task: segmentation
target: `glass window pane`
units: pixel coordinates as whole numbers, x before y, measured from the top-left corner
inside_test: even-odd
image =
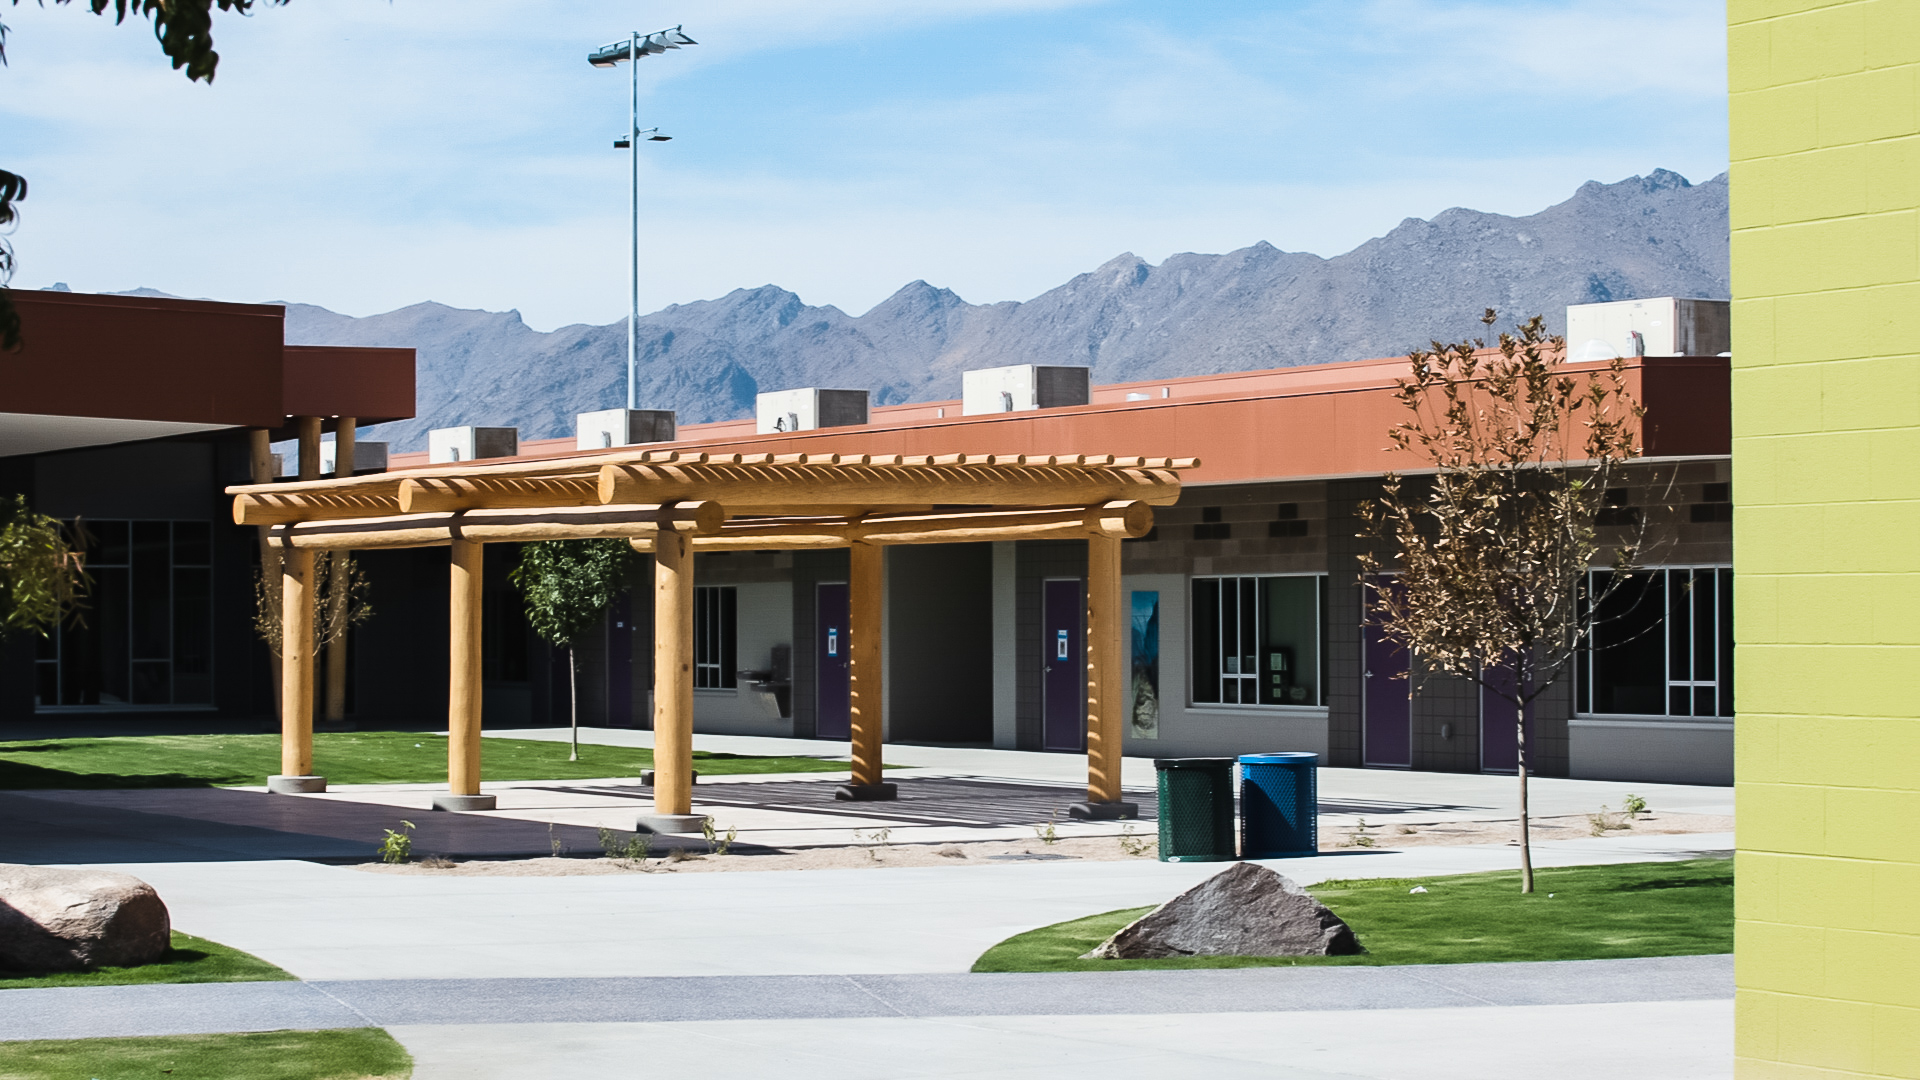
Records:
[[[161,705],[171,703],[170,665],[164,661],[140,661],[132,664],[132,703],[138,705]]]
[[[1239,669],[1243,675],[1257,676],[1259,670],[1260,629],[1257,596],[1257,578],[1241,578],[1240,583],[1240,630],[1238,639]],[[1258,700],[1251,687],[1243,687],[1242,701],[1252,703]]]
[[[1266,581],[1265,649],[1260,663],[1263,704],[1314,705],[1320,704],[1320,631],[1318,607],[1319,577],[1276,577]]]
[[[1668,712],[1665,635],[1664,630],[1665,574],[1657,571],[1631,574],[1604,595],[1595,607],[1592,687],[1593,711],[1600,714],[1661,715]],[[1612,575],[1604,573],[1595,576],[1602,590],[1608,590]]]
[[[1220,607],[1218,579],[1194,579],[1192,587],[1191,634],[1192,648],[1192,699],[1196,704],[1219,703],[1221,699],[1219,673],[1221,669],[1219,634]]]
[[[1669,608],[1669,621],[1666,632],[1668,647],[1668,679],[1677,682],[1690,681],[1693,677],[1691,673],[1693,584],[1691,570],[1678,569],[1666,572],[1670,596]],[[1683,709],[1678,711],[1678,715],[1688,715],[1691,710]]]
[[[1693,592],[1692,679],[1701,682],[1715,681],[1717,655],[1716,636],[1718,605],[1716,601],[1717,579],[1715,572],[1709,569],[1693,571]],[[1711,707],[1704,711],[1696,710],[1696,715],[1713,715],[1716,710]]]
[[[132,658],[136,660],[170,660],[170,557],[169,528],[167,522],[134,522],[132,529],[130,596],[130,621],[132,632]]]
[[[737,590],[732,587],[725,587],[720,590],[719,643],[720,685],[726,688],[737,688]]]
[[[175,566],[209,566],[211,559],[210,524],[206,522],[180,521],[173,523],[174,554],[173,561]]]
[[[173,701],[177,704],[212,704],[211,609],[210,570],[198,568],[175,569],[173,656]]]
[[[124,521],[84,521],[80,523],[90,536],[88,559],[90,564],[125,566],[129,560],[129,523]]]

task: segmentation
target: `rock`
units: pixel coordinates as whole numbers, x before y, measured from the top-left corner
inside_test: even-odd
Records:
[[[170,920],[167,908],[150,885],[130,875],[111,872],[0,864],[0,971],[38,973],[151,963],[164,957],[170,946]]]
[[[1299,956],[1351,954],[1361,952],[1359,942],[1347,924],[1291,880],[1267,868],[1239,862],[1121,929],[1084,959],[1136,959],[1187,956]]]

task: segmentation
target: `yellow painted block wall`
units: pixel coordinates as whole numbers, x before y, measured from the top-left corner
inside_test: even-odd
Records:
[[[1736,1075],[1741,1078],[1920,1077],[1920,0],[1733,0],[1729,5],[1732,247],[1737,730]]]

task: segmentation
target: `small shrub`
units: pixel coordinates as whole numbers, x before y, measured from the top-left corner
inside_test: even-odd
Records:
[[[1046,824],[1033,827],[1038,838],[1045,844],[1051,846],[1059,841],[1055,820],[1057,814],[1050,817]]]
[[[1646,813],[1648,808],[1647,802],[1644,798],[1628,792],[1623,799],[1622,808],[1630,820],[1636,818],[1641,814]]]
[[[891,827],[880,827],[865,834],[855,829],[854,834],[855,841],[861,843],[866,853],[871,860],[878,861],[880,857],[877,849],[887,847],[891,832]]]
[[[391,865],[403,864],[411,860],[412,846],[411,832],[416,828],[413,822],[402,820],[404,831],[400,832],[390,829],[383,830],[385,835],[377,850],[383,863]]]
[[[1598,813],[1587,815],[1590,826],[1591,835],[1598,837],[1603,836],[1610,831],[1630,830],[1632,826],[1629,813],[1616,813],[1603,803]]]
[[[718,835],[713,818],[707,817],[702,820],[702,832],[709,849],[709,854],[718,855],[726,855],[737,836],[737,827],[729,827],[723,837]]]
[[[1133,831],[1133,825],[1123,825],[1122,832],[1119,837],[1119,844],[1124,854],[1131,856],[1142,856],[1151,853],[1157,846],[1157,839],[1138,836]]]
[[[623,842],[616,831],[603,827],[598,830],[598,836],[605,858],[620,861],[644,863],[650,853],[651,835],[637,832],[630,835]]]
[[[1357,820],[1356,825],[1351,829],[1350,842],[1353,847],[1371,848],[1376,846],[1376,841],[1369,831],[1371,827],[1362,819]]]

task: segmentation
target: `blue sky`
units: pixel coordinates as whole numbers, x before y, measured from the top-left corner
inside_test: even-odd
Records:
[[[1588,179],[1613,180],[1665,166],[1700,181],[1727,167],[1723,5],[1716,0],[1231,2],[1111,0],[564,0],[295,0],[289,7],[215,20],[222,65],[211,88],[171,72],[147,30],[65,7],[6,6],[10,66],[0,70],[0,164],[29,176],[15,285],[105,291],[143,286],[224,300],[299,299],[361,316],[429,299],[465,307],[517,308],[534,327],[617,320],[626,310],[627,158],[609,144],[626,119],[628,75],[589,68],[585,52],[625,33],[682,23],[700,45],[642,61],[642,117],[676,139],[643,147],[644,311],[771,282],[858,314],[917,277],[979,302],[1028,298],[1127,250],[1156,262],[1177,251],[1228,251],[1257,241],[1334,256],[1399,223],[1459,205],[1510,214],[1537,212]]]

